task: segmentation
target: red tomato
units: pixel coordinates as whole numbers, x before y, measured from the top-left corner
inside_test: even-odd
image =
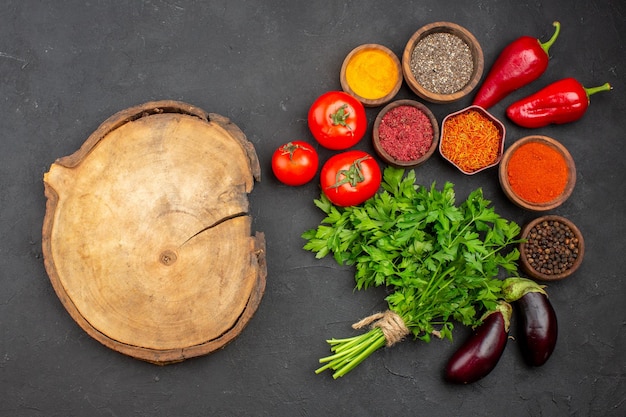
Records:
[[[303,141],[292,141],[281,146],[275,151],[272,157],[272,169],[278,180],[287,185],[294,186],[302,185],[310,181],[316,174],[319,163],[319,159],[317,151],[308,143]]]
[[[338,206],[350,206],[360,204],[375,195],[380,186],[382,178],[381,171],[375,159],[369,154],[360,150],[352,150],[337,154],[328,159],[322,168],[320,180],[322,190],[332,203]]]
[[[341,91],[331,91],[322,95],[312,104],[308,114],[308,125],[313,136],[320,144],[326,148],[334,150],[341,150],[349,148],[359,142],[365,134],[367,127],[367,121],[364,107],[361,102],[349,94]]]

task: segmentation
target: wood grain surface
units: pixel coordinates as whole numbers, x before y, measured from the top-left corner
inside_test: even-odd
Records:
[[[168,363],[207,353],[224,345],[239,333],[258,305],[265,285],[264,238],[262,233],[252,237],[247,197],[260,173],[256,155],[242,133],[226,119],[174,102],[151,103],[119,113],[104,123],[74,155],[55,161],[43,178],[48,202],[43,231],[43,245],[46,268],[56,292],[70,314],[90,335],[111,348],[138,358],[158,363]]]

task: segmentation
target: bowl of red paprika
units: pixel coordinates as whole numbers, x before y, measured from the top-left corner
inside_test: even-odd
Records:
[[[480,44],[473,34],[465,28],[452,22],[435,22],[423,26],[414,33],[406,44],[402,57],[402,69],[404,78],[411,90],[421,98],[433,103],[449,103],[459,100],[469,94],[478,85],[484,70],[484,56]]]
[[[502,122],[481,107],[473,105],[448,115],[443,119],[439,144],[439,151],[441,156],[465,174],[472,175],[497,165],[501,160],[503,154],[506,130]]]
[[[394,101],[388,104],[380,111],[375,120],[372,133],[372,139],[374,148],[379,157],[390,165],[400,168],[409,168],[418,166],[430,158],[437,148],[439,137],[439,129],[437,119],[427,106],[417,101],[404,99]]]
[[[533,211],[545,211],[553,209],[564,203],[572,194],[576,181],[576,170],[573,158],[567,149],[558,141],[550,137],[538,135],[531,135],[520,139],[513,143],[505,152],[500,165],[499,174],[499,180],[504,193],[513,203],[522,208]]]

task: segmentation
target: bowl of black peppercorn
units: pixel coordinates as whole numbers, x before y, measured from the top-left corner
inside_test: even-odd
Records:
[[[520,268],[533,279],[544,281],[553,281],[565,278],[574,273],[580,266],[583,260],[585,246],[582,234],[576,225],[567,218],[556,215],[547,215],[535,219],[525,225],[521,233],[522,241],[520,245]]]

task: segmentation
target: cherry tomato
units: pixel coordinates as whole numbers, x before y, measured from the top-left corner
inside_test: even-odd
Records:
[[[294,186],[302,185],[312,180],[316,173],[319,165],[319,159],[317,151],[308,143],[303,141],[293,141],[280,146],[274,153],[272,157],[272,169],[278,180],[287,185]]]
[[[322,190],[332,203],[338,206],[350,206],[360,204],[375,195],[380,186],[382,178],[381,171],[375,159],[369,154],[360,150],[351,150],[334,155],[328,159],[322,168],[320,178],[321,186]]]
[[[326,148],[334,150],[344,150],[358,143],[365,134],[367,127],[367,121],[364,107],[361,102],[349,94],[342,91],[330,91],[320,96],[309,109],[308,120],[309,129],[316,140]]]

